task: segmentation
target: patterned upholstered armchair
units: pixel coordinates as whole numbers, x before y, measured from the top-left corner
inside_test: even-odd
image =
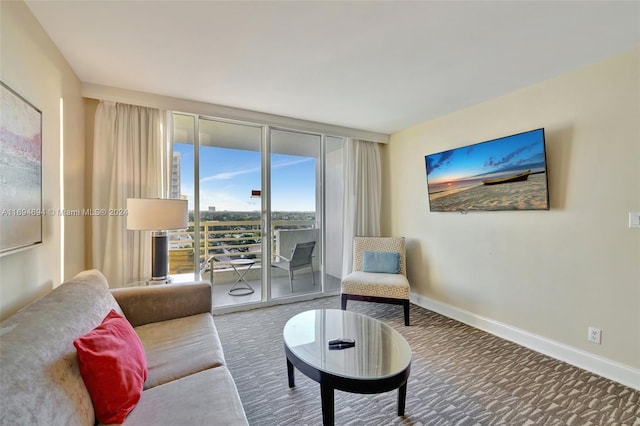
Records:
[[[341,302],[342,309],[346,310],[348,300],[354,300],[387,303],[403,305],[405,325],[409,326],[409,301],[410,287],[406,275],[406,262],[405,241],[404,237],[355,237],[353,248],[353,271],[342,279],[341,286],[342,297]]]

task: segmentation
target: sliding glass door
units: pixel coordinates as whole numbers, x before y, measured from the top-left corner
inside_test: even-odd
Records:
[[[225,309],[236,305],[267,302],[272,299],[291,297],[299,298],[310,294],[338,290],[342,266],[342,152],[343,138],[207,117],[175,113],[174,118],[170,194],[171,198],[186,198],[189,202],[190,227],[186,231],[170,233],[170,274],[190,274],[213,282],[214,307]],[[328,243],[332,250],[324,249]]]
[[[309,134],[287,130],[270,129],[270,214],[272,233],[272,255],[270,290],[273,298],[286,297],[297,294],[322,292],[321,272],[322,268],[322,238],[320,214],[322,204],[320,184],[321,178],[321,135]]]
[[[258,126],[199,118],[199,228],[201,232],[201,265],[205,275],[213,273],[214,293],[214,305],[222,306],[262,301],[262,220],[260,198],[255,198],[256,191],[260,191],[262,184],[261,164],[262,154],[262,128]]]
[[[263,139],[261,126],[212,119],[183,114],[174,114],[174,135],[170,189],[172,198],[188,198],[190,227],[183,232],[172,232],[170,236],[170,274],[194,273],[214,283],[214,305],[219,306],[262,301],[262,227],[261,200],[254,195],[262,186],[261,164]]]

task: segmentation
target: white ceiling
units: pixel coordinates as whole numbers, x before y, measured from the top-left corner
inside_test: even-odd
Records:
[[[317,2],[295,1],[284,2],[150,1],[25,1],[81,80],[80,81],[264,112],[366,130],[390,133],[605,59],[640,46],[640,1],[511,1]]]

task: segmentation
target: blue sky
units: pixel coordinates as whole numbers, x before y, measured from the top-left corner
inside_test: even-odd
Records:
[[[544,164],[543,129],[536,130],[491,141],[425,156],[425,162],[429,184],[437,184],[475,177],[486,177],[495,176],[521,170],[540,171]]]
[[[260,210],[260,199],[250,197],[252,190],[261,189],[261,163],[260,152],[204,146],[200,151],[200,209],[204,211],[213,205],[217,211],[247,211]],[[272,211],[315,211],[315,162],[314,158],[277,154],[272,154],[271,160],[272,174]],[[182,194],[189,196],[189,210],[193,209],[194,174],[193,160],[193,145],[174,143],[174,152],[181,152],[181,180]]]

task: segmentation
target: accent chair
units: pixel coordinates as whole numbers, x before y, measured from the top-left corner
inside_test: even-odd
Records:
[[[409,306],[410,287],[406,274],[406,254],[404,237],[355,237],[353,247],[353,265],[352,272],[343,278],[341,282],[341,309],[346,310],[348,300],[353,300],[404,305],[404,321],[406,326],[410,325]]]

